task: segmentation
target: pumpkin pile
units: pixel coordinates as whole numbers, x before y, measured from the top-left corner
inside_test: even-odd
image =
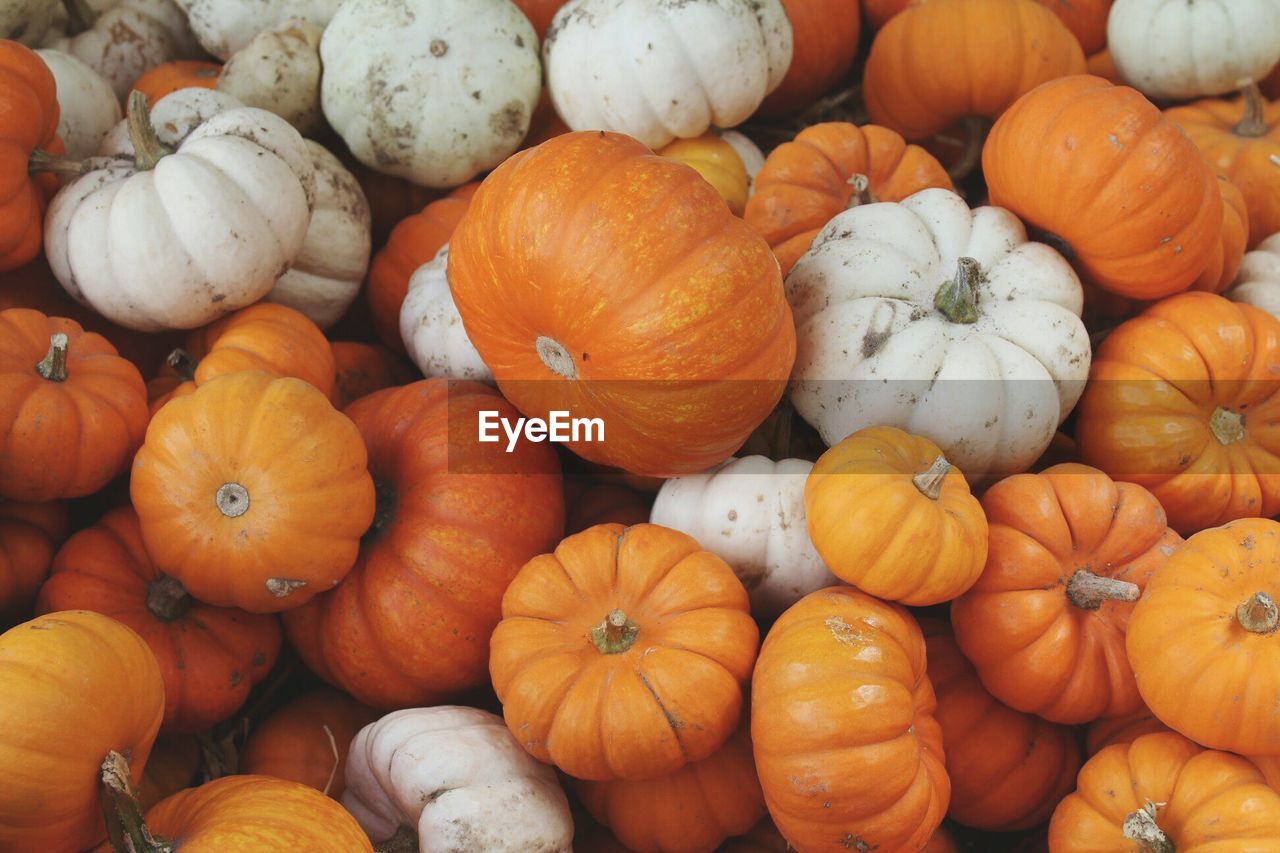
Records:
[[[1280,841],[1280,0],[6,0],[0,17],[0,853],[223,851],[370,853],[844,853],[1275,851]]]

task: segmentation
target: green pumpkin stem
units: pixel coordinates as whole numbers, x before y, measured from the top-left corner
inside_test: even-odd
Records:
[[[163,144],[159,138],[151,121],[146,95],[137,90],[132,90],[129,95],[127,115],[128,136],[134,149],[135,166],[140,171],[147,171],[155,168],[162,158],[174,152]]]
[[[1067,597],[1074,606],[1086,610],[1097,610],[1107,601],[1134,602],[1140,598],[1141,590],[1136,584],[1110,577],[1101,576],[1085,569],[1079,569],[1073,574],[1066,587]]]
[[[958,259],[956,274],[952,279],[944,283],[937,291],[934,302],[936,308],[952,323],[971,324],[977,321],[980,315],[978,308],[978,288],[982,275],[980,266],[974,258],[962,257]]]
[[[155,837],[146,826],[137,794],[131,779],[131,772],[127,759],[120,753],[113,750],[108,753],[101,767],[101,782],[100,797],[103,808],[109,842],[114,853],[171,853],[175,848],[172,843]]]
[[[183,616],[190,607],[191,599],[182,583],[175,578],[163,574],[149,583],[146,597],[148,612],[163,622],[170,622]]]
[[[953,466],[940,454],[933,462],[928,469],[913,476],[912,481],[916,488],[928,499],[937,500],[940,496],[943,484]]]
[[[392,837],[374,845],[374,853],[419,853],[419,839],[415,830],[407,825],[401,825]]]
[[[1236,616],[1238,621],[1245,630],[1257,634],[1272,634],[1280,627],[1280,608],[1272,597],[1266,593],[1259,591],[1237,607]]]
[[[1246,436],[1244,415],[1219,407],[1211,415],[1209,423],[1211,433],[1220,444],[1226,446],[1242,440]]]
[[[184,349],[180,347],[172,350],[166,358],[166,364],[176,372],[183,381],[194,381],[196,370],[199,362]]]
[[[1243,103],[1244,109],[1241,121],[1233,128],[1233,132],[1238,136],[1249,138],[1260,138],[1267,135],[1269,128],[1264,115],[1265,102],[1257,83],[1251,80],[1242,87]]]
[[[1143,808],[1130,814],[1126,817],[1122,826],[1123,837],[1138,843],[1139,848],[1147,853],[1176,853],[1174,844],[1160,828],[1156,821],[1157,810],[1166,804],[1147,801]]]
[[[600,624],[593,627],[590,632],[590,638],[597,649],[603,654],[616,654],[624,652],[631,648],[640,630],[639,626],[630,621],[623,610],[615,609],[604,618]]]
[[[28,174],[35,174],[44,172],[62,175],[78,176],[84,174],[92,168],[93,160],[76,160],[37,149],[31,153],[28,159]]]
[[[63,333],[56,333],[50,336],[50,346],[43,360],[36,364],[35,370],[44,379],[55,382],[64,382],[67,378],[67,354],[69,342],[67,335]]]

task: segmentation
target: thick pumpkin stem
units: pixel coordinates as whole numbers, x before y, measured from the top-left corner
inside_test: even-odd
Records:
[[[94,157],[87,160],[77,160],[48,153],[42,150],[35,149],[28,158],[28,174],[35,174],[45,172],[56,174],[78,176],[83,174],[90,170],[95,162]]]
[[[852,192],[845,209],[851,209],[862,205],[879,202],[871,191],[869,177],[863,174],[854,174],[847,182],[852,188]]]
[[[934,303],[936,308],[953,323],[970,324],[976,322],[980,315],[978,308],[978,286],[981,281],[982,274],[980,266],[974,258],[962,257],[958,259],[957,270],[953,278],[942,285],[936,293]]]
[[[191,599],[182,583],[175,578],[165,575],[161,575],[148,584],[147,597],[147,608],[152,615],[164,622],[170,622],[183,616],[187,611],[191,603]]]
[[[1209,421],[1210,431],[1218,442],[1223,445],[1230,445],[1243,439],[1246,435],[1244,415],[1219,407],[1212,414]]]
[[[138,170],[145,171],[153,169],[163,157],[173,153],[173,150],[163,144],[159,138],[151,121],[146,96],[138,90],[133,90],[130,94],[128,103],[127,122],[128,135],[134,149],[135,165]]]
[[[63,333],[56,333],[50,336],[50,346],[45,357],[35,367],[36,372],[44,379],[56,382],[64,382],[67,378],[67,353],[69,342],[67,335]]]
[[[535,348],[540,359],[549,370],[561,377],[572,380],[577,378],[576,366],[570,353],[558,342],[547,336],[539,336],[535,342]]]
[[[616,609],[608,614],[601,623],[591,629],[590,636],[593,643],[602,654],[616,654],[624,652],[631,648],[640,630],[638,626],[631,622],[622,610]]]
[[[960,157],[947,171],[953,183],[959,183],[969,176],[979,165],[986,138],[992,124],[990,120],[976,116],[969,116],[960,121],[964,136],[963,141],[964,145]]]
[[[1135,584],[1109,577],[1099,576],[1088,570],[1081,569],[1076,571],[1067,584],[1066,593],[1071,603],[1076,607],[1087,610],[1097,610],[1107,601],[1135,602],[1141,595],[1141,589]]]
[[[181,348],[175,348],[166,358],[167,365],[173,369],[183,381],[194,381],[198,362],[185,350]]]
[[[913,476],[912,481],[918,490],[926,497],[932,500],[937,500],[940,496],[946,477],[953,466],[940,454],[933,462],[928,469]]]
[[[419,853],[419,839],[415,830],[407,825],[401,825],[392,837],[380,843],[374,845],[374,853]]]
[[[170,853],[175,849],[173,844],[153,836],[145,824],[141,807],[131,779],[131,771],[127,760],[120,752],[110,751],[101,766],[101,798],[109,842],[114,853]]]
[[[1242,627],[1249,632],[1257,634],[1269,634],[1275,632],[1280,626],[1280,608],[1272,597],[1266,593],[1259,591],[1237,607],[1236,616]]]
[[[1257,83],[1249,80],[1242,88],[1244,111],[1241,121],[1233,128],[1235,134],[1242,137],[1255,138],[1266,136],[1269,130],[1264,113],[1265,102]]]
[[[1158,804],[1148,801],[1143,808],[1128,815],[1122,826],[1122,831],[1125,838],[1137,842],[1140,848],[1148,853],[1177,853],[1174,844],[1156,823],[1156,811],[1165,804]]]
[[[230,518],[239,517],[248,511],[250,504],[250,497],[246,488],[238,483],[224,483],[217,491],[215,495],[215,503],[224,516]]]

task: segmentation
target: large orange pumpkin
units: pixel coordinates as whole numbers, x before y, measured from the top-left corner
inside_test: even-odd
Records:
[[[536,557],[522,568],[502,598],[502,619],[491,639],[490,673],[509,728],[530,754],[578,778],[592,781],[637,780],[673,773],[689,763],[707,759],[728,739],[738,722],[743,700],[742,685],[749,678],[757,649],[758,631],[748,612],[747,592],[728,565],[684,534],[651,523],[627,527],[605,523],[564,539],[552,553]]]
[[[15,41],[0,40],[0,272],[25,265],[39,254],[43,242],[42,217],[47,198],[57,189],[57,178],[50,173],[37,173],[52,157],[65,151],[56,133],[60,116],[54,76],[35,52]]]
[[[1007,208],[1062,249],[1084,279],[1112,292],[1138,299],[1154,299],[1187,289],[1201,275],[1221,241],[1222,199],[1215,174],[1186,135],[1135,89],[1114,85],[1101,78],[1083,75],[1049,81],[1022,96],[995,124],[984,147],[982,161],[992,204]]]
[[[1086,55],[1094,55],[1104,48],[1106,41],[1106,26],[1112,0],[1036,0],[1042,5],[1053,11],[1076,37]],[[872,27],[878,29],[892,17],[911,5],[918,4],[924,0],[862,0],[863,11]]]
[[[793,52],[790,66],[781,84],[766,97],[757,112],[763,116],[777,116],[802,110],[838,82],[849,70],[858,51],[860,30],[859,0],[782,0],[793,34]]]
[[[47,574],[58,546],[66,535],[68,523],[65,505],[59,502],[35,503],[31,504],[0,500],[0,631],[29,618],[39,588]]]
[[[924,846],[944,818],[951,787],[944,765],[942,733],[934,717],[935,695],[926,672],[926,646],[919,626],[906,610],[850,588],[834,587],[809,594],[783,613],[765,639],[752,679],[751,726],[756,764],[768,809],[779,830],[795,849],[804,851],[917,850]]]
[[[1090,380],[1077,408],[1076,436],[1084,462],[1149,489],[1165,508],[1171,527],[1186,534],[1246,516],[1272,516],[1280,512],[1280,403],[1275,380],[1280,371],[1280,322],[1261,310],[1206,293],[1186,293],[1157,303],[1111,332],[1094,354]]]
[[[562,135],[508,159],[486,178],[453,236],[449,261],[449,281],[465,330],[505,395],[525,415],[546,419],[554,409],[602,422],[605,435],[565,442],[579,456],[640,474],[669,476],[702,470],[731,456],[780,399],[795,356],[795,330],[777,264],[764,240],[731,213],[718,194],[692,170],[655,155],[637,141],[616,133],[589,131]]]
[[[1134,603],[1152,575],[1164,565],[1182,540],[1167,525],[1164,512],[1152,494],[1134,484],[1114,482],[1099,470],[1067,462],[1036,474],[1017,474],[992,486],[981,502],[990,526],[989,549],[984,572],[972,589],[952,603],[951,616],[959,647],[975,666],[984,686],[1000,701],[1016,709],[1071,725],[1133,712],[1142,705],[1124,649],[1125,632]]]
[[[26,309],[0,310],[0,497],[29,502],[84,496],[99,490],[124,469],[142,440],[147,422],[145,387],[136,366],[117,355],[117,351],[101,336],[84,332],[77,322]]]
[[[331,346],[336,368],[333,401],[336,408],[343,409],[350,403],[381,389],[406,384],[413,380],[417,374],[405,360],[381,345],[346,341],[333,341]]]
[[[154,66],[143,72],[134,82],[132,88],[143,93],[146,97],[149,105],[154,106],[157,101],[177,90],[187,88],[215,89],[223,66],[219,63],[193,60],[171,60]]]
[[[369,465],[377,492],[377,510],[351,574],[337,588],[284,618],[289,639],[310,669],[367,704],[387,710],[434,703],[485,682],[490,635],[499,621],[502,593],[525,561],[555,545],[564,529],[562,485],[557,457],[548,445],[522,442],[508,455],[504,445],[478,442],[476,424],[480,411],[496,411],[508,419],[516,416],[513,408],[486,385],[435,379],[380,391],[356,401],[347,410],[369,449]]]
[[[800,132],[793,141],[778,146],[769,155],[754,182],[755,189],[745,208],[744,219],[769,243],[785,275],[810,246],[817,234],[830,220],[850,206],[874,200],[899,201],[920,190],[933,187],[950,189],[954,187],[944,168],[932,155],[917,145],[908,145],[898,133],[875,125],[857,126],[849,123],[833,122],[814,125]]]

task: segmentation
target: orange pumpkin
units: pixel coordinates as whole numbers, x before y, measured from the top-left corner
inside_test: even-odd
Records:
[[[65,150],[56,133],[60,116],[54,77],[42,60],[34,51],[15,41],[0,40],[0,272],[20,267],[39,255],[42,244],[42,218],[46,202],[58,186],[55,175],[38,171]]]
[[[136,514],[129,506],[111,510],[93,526],[78,532],[57,552],[49,579],[40,590],[37,606],[39,613],[79,609],[95,611],[111,617],[137,632],[155,654],[165,686],[165,714],[162,726],[166,731],[200,732],[231,716],[244,702],[252,688],[274,665],[281,643],[280,627],[275,617],[254,615],[201,603],[188,595],[180,582],[157,571],[144,549]]]
[[[1084,462],[1149,489],[1166,509],[1171,527],[1186,534],[1247,516],[1271,516],[1280,512],[1280,431],[1274,427],[1280,416],[1280,394],[1276,393],[1275,377],[1280,371],[1280,322],[1261,310],[1206,293],[1186,293],[1159,302],[1112,331],[1094,354],[1090,380],[1078,405],[1076,435]]]
[[[189,395],[171,400],[152,419],[133,465],[130,490],[146,548],[158,570],[179,580],[193,596],[210,604],[264,614],[296,607],[337,584],[353,566],[361,538],[373,519],[375,498],[364,444],[356,427],[310,384],[257,371],[246,371],[213,378]]]
[[[919,626],[906,610],[851,588],[835,587],[809,594],[783,613],[765,639],[752,679],[751,726],[756,764],[769,812],[784,837],[798,850],[919,850],[943,820],[950,794],[950,783],[944,765],[942,732],[934,717],[935,695],[926,672],[926,646]]]
[[[566,534],[574,534],[601,523],[612,523],[630,526],[648,521],[653,500],[652,496],[622,484],[588,481],[581,477],[565,477],[566,512]]]
[[[192,734],[161,734],[156,740],[138,786],[138,800],[144,810],[170,795],[191,785],[200,766],[203,755],[199,739]]]
[[[1116,85],[1124,85],[1124,81],[1115,65],[1114,60],[1109,49],[1104,49],[1089,56],[1086,63],[1088,74],[1104,79]]]
[[[1166,524],[1165,514],[1154,496],[1137,485],[1114,482],[1101,471],[1068,462],[1035,474],[1017,474],[991,486],[981,503],[990,525],[987,565],[975,586],[952,603],[951,616],[959,647],[974,665],[984,685],[1000,702],[1058,723],[1074,724],[1133,712],[1142,705],[1124,649],[1125,633],[1134,604],[1152,574],[1163,566],[1182,541]]]
[[[941,164],[922,148],[908,144],[895,132],[875,125],[857,126],[849,123],[835,122],[813,125],[800,132],[793,141],[781,144],[770,153],[754,182],[755,190],[745,209],[744,220],[767,240],[785,274],[808,249],[820,230],[834,217],[851,206],[872,200],[899,201],[920,190],[933,187],[950,189],[954,186]]]
[[[382,345],[343,341],[333,341],[331,346],[336,368],[334,389],[332,399],[336,408],[343,409],[350,403],[376,391],[395,386],[406,384],[415,378],[417,372],[404,360]]]
[[[927,647],[927,672],[938,700],[934,716],[941,727],[951,788],[948,816],[965,826],[997,831],[1011,831],[1029,828],[1045,821],[1062,798],[1072,790],[1082,759],[1074,730],[1054,724],[1033,715],[1017,712],[1000,703],[985,690],[971,664],[962,655],[947,624],[936,620],[920,620]]]
[[[892,18],[900,13],[910,6],[915,4],[919,0],[861,0],[861,9],[870,28],[874,30],[879,30]]]
[[[0,500],[0,630],[28,619],[40,586],[47,574],[58,546],[66,535],[68,524],[66,508],[61,502],[25,503]]]
[[[530,120],[530,127],[521,145],[521,150],[535,146],[555,136],[570,132],[570,130],[556,111],[550,98],[549,91],[544,87],[536,104]]]
[[[1058,16],[1077,39],[1086,55],[1092,55],[1102,50],[1107,43],[1107,21],[1113,0],[1037,0],[1037,2],[1051,10]]]
[[[329,593],[284,617],[288,637],[306,664],[325,679],[373,707],[394,709],[435,703],[485,682],[490,636],[499,619],[503,591],[526,560],[554,546],[563,532],[562,482],[555,452],[546,444],[522,442],[508,455],[504,444],[479,443],[475,425],[481,411],[497,411],[504,418],[515,418],[514,408],[484,384],[432,379],[378,392],[358,400],[347,409],[369,451],[369,466],[377,492],[377,510],[350,576]]]
[[[193,87],[215,89],[223,66],[219,63],[191,60],[174,60],[156,65],[143,72],[134,82],[132,88],[143,93],[146,97],[149,105],[153,105],[160,99],[177,90]]]
[[[1112,744],[1127,744],[1146,734],[1168,732],[1173,731],[1158,719],[1144,704],[1136,712],[1116,717],[1102,718],[1091,723],[1086,730],[1085,754],[1091,757]]]
[[[138,370],[99,335],[84,332],[78,323],[27,309],[0,310],[0,497],[31,503],[87,495],[99,490],[124,469],[140,443],[147,424],[145,388]]]
[[[515,0],[516,4],[525,14],[533,25],[539,39],[544,39],[548,27],[559,8],[564,5],[567,0]]]
[[[787,73],[780,85],[767,96],[757,112],[762,116],[776,116],[796,112],[803,109],[841,80],[851,68],[858,50],[860,34],[859,0],[782,0],[793,34],[793,54]]]
[[[742,706],[742,684],[749,678],[758,643],[758,629],[749,614],[747,594],[729,566],[682,533],[650,523],[628,527],[608,523],[565,538],[552,553],[533,558],[521,569],[502,598],[502,618],[491,640],[490,674],[509,729],[531,755],[585,781],[640,780],[668,774],[713,755],[735,730]]]
[[[1261,93],[1270,99],[1280,99],[1280,62],[1271,71],[1259,84]]]
[[[1010,209],[1031,227],[1048,233],[1045,239],[1061,248],[1083,279],[1113,293],[1138,299],[1154,299],[1187,289],[1202,273],[1221,242],[1222,198],[1215,175],[1192,142],[1137,91],[1086,74],[1046,82],[1020,98],[994,125],[983,151],[982,162],[992,204]]]
[[[624,134],[588,131],[562,135],[508,159],[485,179],[451,241],[448,278],[465,330],[506,397],[525,415],[546,419],[556,409],[605,424],[608,432],[597,441],[571,440],[565,445],[586,459],[645,475],[670,476],[702,470],[731,456],[780,399],[795,356],[795,332],[777,264],[764,241],[730,211],[716,192],[692,170],[654,154]]]
[[[690,166],[716,190],[729,206],[734,215],[741,216],[747,202],[750,179],[740,156],[731,145],[713,131],[692,139],[677,139],[658,151],[661,156]]]

